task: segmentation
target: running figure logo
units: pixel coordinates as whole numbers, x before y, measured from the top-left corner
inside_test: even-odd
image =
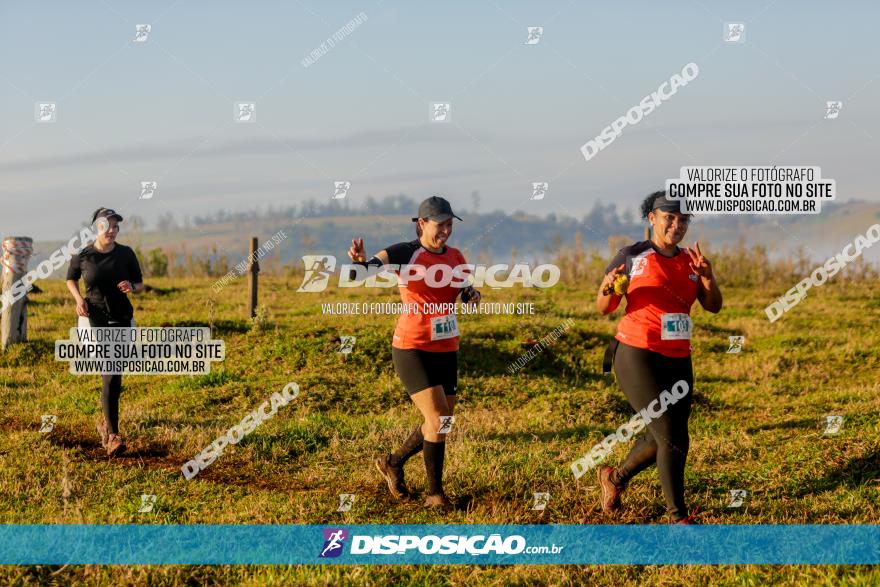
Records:
[[[438,434],[447,434],[450,432],[455,420],[455,416],[440,416],[439,421],[440,425],[438,429]]]
[[[335,190],[332,199],[343,199],[346,197],[347,193],[351,186],[351,183],[348,181],[335,181],[334,186]]]
[[[745,336],[729,336],[729,348],[726,353],[740,353],[744,344]]]
[[[323,532],[325,541],[318,558],[334,558],[342,555],[344,543],[347,539],[349,535],[347,530],[343,529],[324,529]]]
[[[545,510],[546,506],[549,501],[550,495],[548,492],[534,492],[534,502],[532,510],[541,511]]]
[[[346,512],[350,511],[355,500],[355,494],[339,494],[339,506],[336,512]]]
[[[156,181],[141,181],[141,194],[139,199],[149,199],[153,198],[157,191],[158,185]]]
[[[52,432],[57,421],[57,416],[53,415],[41,415],[41,425],[39,431],[41,433],[48,433]]]
[[[532,182],[533,192],[529,200],[542,200],[545,196],[549,190],[549,182]]]
[[[138,508],[138,513],[148,513],[152,511],[154,506],[156,502],[156,495],[148,494],[141,494],[141,505],[139,509]]]
[[[843,416],[837,415],[830,415],[825,417],[825,428],[823,433],[827,435],[831,435],[838,434],[841,430],[844,420]]]
[[[727,506],[729,508],[738,508],[742,506],[745,498],[747,494],[746,490],[736,489],[730,491],[731,500]]]
[[[57,118],[57,107],[56,103],[46,102],[48,103],[37,103],[35,109],[36,121],[42,123],[49,123],[56,122]]]
[[[251,102],[238,102],[235,106],[235,122],[242,123],[248,123],[255,122],[256,118],[255,109],[255,103]]]
[[[724,41],[728,43],[740,43],[744,42],[744,37],[745,27],[744,23],[725,23],[725,28]]]
[[[136,24],[136,35],[132,42],[141,43],[146,42],[151,31],[151,24]]]
[[[350,354],[353,350],[356,340],[356,336],[340,336],[340,348],[338,352],[342,354]]]
[[[313,293],[324,291],[326,288],[329,280],[329,276],[334,272],[336,265],[336,257],[329,255],[305,255],[302,258],[306,271],[301,285],[297,291]]]
[[[826,110],[824,118],[827,119],[837,119],[842,108],[842,101],[826,101]]]
[[[451,104],[447,102],[441,103],[431,103],[430,120],[432,122],[449,122],[451,119]]]
[[[530,45],[535,45],[539,43],[543,34],[543,27],[539,26],[534,27],[527,27],[528,34],[527,39],[523,44]]]

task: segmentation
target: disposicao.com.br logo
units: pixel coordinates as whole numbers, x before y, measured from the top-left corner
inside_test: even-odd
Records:
[[[529,546],[525,538],[516,534],[504,537],[500,534],[493,533],[488,535],[483,534],[465,535],[382,535],[376,536],[352,535],[348,555],[403,555],[410,554],[433,555],[479,555],[560,554],[564,547],[555,545]],[[349,537],[347,529],[323,529],[324,541],[318,558],[339,557],[343,552],[346,541]]]
[[[551,264],[540,264],[533,268],[527,263],[486,265],[464,264],[454,266],[438,263],[429,266],[414,264],[372,266],[368,268],[357,264],[344,264],[339,267],[337,286],[342,288],[359,287],[392,288],[396,286],[405,287],[411,281],[424,280],[429,287],[448,287],[463,288],[469,286],[480,287],[486,285],[493,288],[508,288],[518,284],[527,287],[549,288],[559,282],[561,272],[558,266]],[[307,255],[302,257],[305,268],[303,280],[297,292],[317,293],[325,290],[336,271],[336,257],[331,255]]]

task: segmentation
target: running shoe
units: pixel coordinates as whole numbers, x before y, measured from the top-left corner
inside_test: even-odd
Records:
[[[625,488],[616,485],[611,481],[610,476],[615,468],[608,466],[602,466],[597,470],[599,483],[602,493],[602,498],[601,505],[604,512],[610,514],[619,510],[621,506],[620,497]]]
[[[374,461],[375,466],[386,481],[390,492],[395,499],[404,499],[410,495],[404,480],[404,472],[402,467],[396,467],[391,465],[389,461],[390,455],[386,455],[381,457],[377,457]]]
[[[445,494],[434,494],[432,495],[428,495],[424,503],[424,506],[430,508],[451,509],[453,504],[452,503]]]
[[[96,428],[101,440],[101,444],[102,448],[107,448],[108,438],[108,433],[107,429],[106,424],[102,418],[96,424]]]
[[[696,520],[700,507],[698,506],[694,509],[693,513],[675,523],[677,524],[694,525],[700,523]]]
[[[126,446],[122,437],[117,434],[109,434],[106,448],[108,456],[112,457],[120,455],[126,450]]]

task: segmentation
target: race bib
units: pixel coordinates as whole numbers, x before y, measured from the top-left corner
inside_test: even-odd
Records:
[[[661,316],[661,340],[683,340],[691,338],[692,324],[690,316],[685,313],[666,313]]]
[[[431,340],[441,340],[458,337],[459,333],[456,316],[455,314],[447,314],[449,315],[439,316],[431,318]]]

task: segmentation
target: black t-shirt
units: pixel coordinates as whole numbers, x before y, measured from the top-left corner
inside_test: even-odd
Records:
[[[96,312],[113,321],[130,321],[133,316],[133,308],[126,295],[118,289],[117,283],[127,280],[133,284],[143,282],[142,273],[135,253],[131,248],[117,243],[111,251],[103,253],[96,251],[92,245],[87,246],[71,258],[67,274],[67,280],[78,280],[82,277],[86,286],[86,300],[89,306],[89,313]]]

